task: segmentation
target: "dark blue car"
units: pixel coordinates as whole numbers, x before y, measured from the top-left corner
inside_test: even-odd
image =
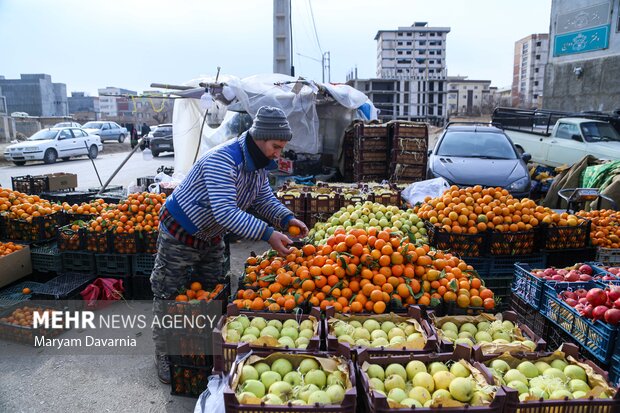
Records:
[[[429,151],[427,179],[441,177],[451,184],[459,186],[468,186],[481,185],[487,187],[501,187],[507,189],[513,196],[521,198],[529,196],[531,183],[526,163],[532,158],[526,153],[519,155],[514,145],[508,136],[499,128],[485,124],[467,124],[449,123],[433,149]]]

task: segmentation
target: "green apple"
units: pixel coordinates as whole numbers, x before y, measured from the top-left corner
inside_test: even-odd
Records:
[[[259,362],[252,365],[256,370],[259,376],[259,377],[265,372],[270,370],[270,366],[266,363],[262,362]]]
[[[396,327],[394,323],[390,321],[387,321],[382,323],[381,328],[385,333],[389,335],[389,333],[392,329]]]
[[[519,394],[529,393],[529,389],[527,385],[520,381],[515,380],[508,383],[507,382],[507,386],[514,389],[518,391]]]
[[[413,380],[413,379],[417,373],[422,372],[426,372],[426,367],[423,362],[422,362],[418,360],[412,360],[406,365],[405,369],[407,374],[407,378],[409,381]]]
[[[457,377],[450,383],[449,388],[450,393],[454,399],[463,402],[467,402],[471,399],[473,395],[474,389],[473,381],[468,378]]]
[[[291,371],[286,374],[283,378],[283,380],[293,386],[297,386],[301,384],[303,381],[302,374],[297,371]]]
[[[241,387],[242,392],[247,392],[252,393],[255,397],[260,398],[264,396],[266,389],[264,385],[261,381],[255,380],[247,380]]]
[[[241,372],[240,381],[242,383],[246,382],[248,380],[257,380],[259,379],[259,375],[256,369],[252,366],[248,365],[244,365]]]
[[[247,343],[251,343],[257,340],[258,338],[258,337],[251,334],[244,334],[240,339],[241,342]]]
[[[526,378],[533,378],[539,376],[539,372],[537,368],[532,362],[528,361],[523,361],[517,366],[517,370],[523,374]]]
[[[316,404],[323,405],[327,404],[331,404],[331,400],[327,392],[319,390],[313,393],[308,397],[308,402],[307,400],[308,405],[312,405]]]
[[[422,408],[423,406],[423,404],[418,401],[419,400],[408,398],[405,399],[400,401],[400,404],[407,407],[413,407]]]
[[[528,390],[530,394],[537,399],[547,399],[549,398],[549,394],[545,391],[542,389],[538,387],[532,387]]]
[[[260,335],[260,329],[254,326],[249,326],[244,330],[243,335],[249,335],[247,334],[253,335],[257,337]]]
[[[407,398],[407,394],[404,389],[398,388],[393,388],[393,389],[389,391],[387,397],[399,403],[403,400]]]
[[[445,364],[441,362],[432,362],[428,367],[428,373],[432,376],[436,373],[440,371],[449,371]]]
[[[363,327],[371,333],[375,331],[375,330],[379,330],[381,327],[381,325],[377,321],[372,319],[368,319],[363,323]]]
[[[279,358],[274,361],[271,366],[271,370],[278,373],[281,377],[283,377],[288,373],[292,371],[293,369],[292,363],[288,360],[284,358]]]
[[[385,370],[385,374],[386,376],[390,376],[395,374],[400,376],[401,377],[406,381],[408,376],[406,370],[402,365],[393,363],[393,364],[388,365],[386,369]]]
[[[277,339],[280,337],[280,333],[278,329],[276,327],[272,326],[266,326],[266,327],[262,329],[260,333],[260,337],[266,337],[264,336],[271,337]]]
[[[378,378],[370,378],[369,380],[370,386],[372,389],[379,390],[384,392],[385,391],[385,387],[384,386],[383,381]]]
[[[273,319],[268,322],[268,326],[272,326],[278,329],[279,330],[281,330],[283,326],[281,321],[276,319]]]
[[[296,346],[295,341],[291,338],[287,336],[283,336],[279,338],[278,337],[278,342],[281,346],[286,347],[288,346],[290,348],[296,348]]]
[[[564,382],[568,381],[567,380],[566,375],[560,370],[556,368],[553,367],[548,369],[543,373],[544,378],[545,377],[554,377],[559,378]]]
[[[486,331],[479,331],[475,336],[476,343],[489,342],[493,341],[493,337]]]
[[[327,379],[327,377],[324,371],[319,369],[315,369],[317,370],[312,370],[308,372],[304,375],[304,382],[308,384],[314,384],[321,389],[325,387]]]
[[[427,391],[432,392],[434,391],[434,382],[433,378],[429,373],[425,372],[418,372],[414,377],[412,383],[414,387],[420,386],[426,389]]]
[[[477,326],[478,331],[487,331],[490,329],[491,325],[489,322],[485,321],[482,321],[478,323]]]
[[[339,404],[341,403],[345,396],[345,390],[342,386],[337,384],[334,384],[327,387],[326,392],[329,397],[332,404]]]
[[[280,381],[272,384],[269,388],[269,393],[273,394],[281,398],[281,399],[285,399],[289,397],[292,393],[292,388],[291,384],[285,381]]]
[[[303,320],[299,325],[299,330],[301,330],[308,329],[313,330],[314,326],[312,321],[310,320]]]
[[[471,373],[467,367],[461,363],[457,362],[456,362],[451,365],[450,372],[456,377],[468,377],[472,374]]]
[[[554,400],[562,400],[567,398],[569,399],[573,399],[573,394],[567,390],[561,389],[560,390],[556,390],[552,392],[549,398],[549,399]]]
[[[378,339],[379,338],[383,338],[387,340],[388,339],[388,335],[383,330],[379,329],[372,331],[371,335],[371,339],[374,340]]]
[[[580,379],[573,379],[568,383],[568,387],[571,392],[581,391],[586,392],[587,392],[591,390],[589,385],[584,381]]]
[[[353,337],[356,341],[357,340],[361,339],[370,340],[371,336],[369,331],[362,327],[358,327],[360,328],[356,328]]]
[[[499,373],[503,375],[504,374],[511,369],[510,368],[510,367],[506,361],[500,359],[496,359],[491,362],[490,368],[491,367],[492,368]]]
[[[272,384],[282,380],[282,376],[278,373],[274,371],[267,371],[263,373],[262,373],[260,377],[260,380],[264,386],[267,391],[269,391],[269,389]]]
[[[375,378],[379,379],[383,381],[385,378],[385,372],[383,368],[380,365],[376,364],[372,364],[367,368],[367,373],[370,378]]]
[[[460,327],[459,331],[461,332],[465,331],[468,332],[474,336],[475,336],[478,331],[476,326],[474,324],[470,323],[465,323]]]
[[[550,363],[552,367],[560,370],[563,371],[564,369],[568,364],[567,362],[561,359],[558,359],[554,360]]]
[[[525,375],[518,370],[516,369],[510,369],[504,374],[503,379],[506,383],[508,383],[514,381],[520,381],[526,385],[528,385],[528,381]]]
[[[435,384],[435,389],[448,389],[448,388],[450,384],[455,378],[453,374],[448,371],[439,371],[433,375],[433,380]]]
[[[411,389],[408,394],[408,397],[416,400],[422,404],[431,399],[431,395],[429,391],[425,388],[420,386],[416,386]]]
[[[432,399],[431,397],[432,402],[436,404],[441,403],[441,401],[452,400],[455,398],[452,395],[448,390],[444,389],[439,389],[432,393]]]
[[[567,377],[571,379],[577,379],[581,380],[585,382],[587,381],[587,376],[585,371],[582,367],[575,365],[567,365],[563,370],[563,371],[566,376]]]
[[[299,330],[300,325],[299,324],[296,320],[292,319],[288,319],[286,320],[285,320],[282,326],[283,326],[283,328],[288,327],[295,328],[293,329]],[[311,326],[310,328],[312,328]]]
[[[264,329],[267,325],[267,321],[262,317],[256,317],[252,319],[250,323],[250,326],[255,327],[260,330]]]
[[[534,363],[534,364],[538,370],[541,375],[548,369],[552,367],[547,363],[542,361],[538,361]]]
[[[389,376],[385,379],[384,384],[385,390],[389,392],[391,390],[395,388],[399,388],[404,390],[406,387],[406,383],[404,379],[399,375],[395,374]]]
[[[293,327],[283,327],[280,332],[280,336],[285,336],[289,337],[293,340],[297,339],[299,334],[297,329]]]
[[[239,315],[235,320],[235,321],[240,323],[243,327],[245,329],[247,329],[250,325],[250,321],[246,315]]]
[[[441,328],[444,332],[448,331],[452,331],[456,333],[460,332],[459,331],[459,330],[455,323],[451,322],[447,322],[442,324]]]
[[[588,394],[584,391],[577,391],[573,392],[573,397],[574,399],[585,398],[585,396]]]

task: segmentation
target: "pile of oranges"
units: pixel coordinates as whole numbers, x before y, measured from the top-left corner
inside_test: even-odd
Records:
[[[418,207],[416,211],[420,217],[447,232],[459,234],[475,234],[491,230],[502,232],[508,232],[529,231],[541,224],[560,226],[575,226],[584,221],[573,215],[554,213],[551,209],[537,205],[534,201],[526,198],[520,200],[512,197],[506,189],[499,188],[486,188],[478,185],[473,187],[463,188],[452,186],[440,197],[434,198],[427,197],[422,205]]]
[[[86,214],[97,215],[101,214],[105,210],[114,207],[114,205],[109,205],[102,199],[98,199],[92,201],[88,203],[76,204],[71,205],[66,202],[62,203],[62,210],[69,215],[74,214]]]
[[[337,312],[351,313],[371,312],[380,314],[385,312],[390,304],[396,307],[412,304],[428,306],[452,302],[462,308],[473,307],[483,307],[490,310],[495,307],[494,293],[486,288],[470,266],[455,256],[438,250],[432,250],[428,245],[418,246],[399,236],[372,227],[367,230],[353,229],[346,233],[341,227],[327,241],[325,245],[316,246],[308,244],[284,257],[277,256],[272,250],[261,257],[251,257],[247,259],[243,287],[238,292],[234,303],[241,309],[277,311],[290,311],[304,304],[326,308],[332,305]]]
[[[190,284],[188,288],[181,290],[179,294],[175,297],[175,301],[180,302],[190,302],[194,300],[210,301],[216,298],[219,293],[224,289],[224,284],[217,284],[212,291],[204,290],[202,285],[199,281],[195,281]]]
[[[110,229],[118,233],[132,233],[143,230],[148,232],[158,229],[159,221],[159,212],[166,198],[165,194],[157,194],[145,192],[129,194],[127,199],[114,208],[104,211],[90,223],[91,230],[99,232]]]
[[[0,256],[5,256],[10,254],[16,251],[23,249],[23,246],[19,244],[16,244],[12,242],[8,242],[6,243],[0,242]]]
[[[14,310],[13,312],[5,317],[0,318],[0,323],[10,324],[25,327],[33,327],[33,317],[35,312],[42,313],[49,312],[51,317],[52,309],[44,309],[40,307],[23,306]]]
[[[612,210],[594,210],[589,212],[581,211],[577,213],[578,216],[591,219],[592,224],[590,235],[591,241],[594,246],[606,248],[620,248],[620,212]]]
[[[43,199],[36,195],[29,195],[16,191],[8,190],[10,189],[0,188],[0,213],[6,213],[8,218],[24,220],[31,223],[33,218],[43,216],[50,215],[62,210],[61,206],[57,204],[53,204],[48,201]]]

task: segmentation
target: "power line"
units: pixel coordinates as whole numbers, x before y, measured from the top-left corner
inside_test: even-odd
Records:
[[[311,0],[308,0],[308,4],[310,9],[311,17],[314,30],[314,32],[319,50],[321,53],[322,54],[323,52],[321,47],[316,27],[313,11],[311,3]]]

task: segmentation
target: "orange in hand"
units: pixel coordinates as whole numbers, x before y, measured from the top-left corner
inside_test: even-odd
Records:
[[[301,233],[301,228],[297,226],[293,225],[292,225],[288,227],[288,232],[293,236],[299,236]]]

